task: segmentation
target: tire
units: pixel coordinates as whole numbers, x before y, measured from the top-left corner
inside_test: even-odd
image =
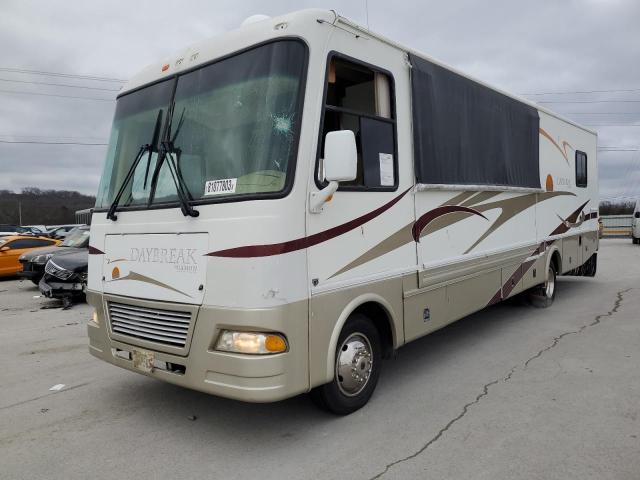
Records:
[[[356,314],[351,316],[344,326],[337,341],[334,380],[311,391],[311,398],[319,407],[337,415],[347,415],[363,407],[370,399],[377,384],[381,370],[382,350],[379,332],[366,315]],[[368,371],[365,380],[362,371]]]
[[[557,283],[557,275],[555,265],[550,262],[548,273],[548,277],[544,284],[533,288],[529,295],[529,300],[532,305],[537,308],[546,308],[552,305],[555,299]]]

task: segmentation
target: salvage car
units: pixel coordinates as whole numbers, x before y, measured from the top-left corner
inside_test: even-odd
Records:
[[[20,235],[11,235],[9,236],[0,237],[0,276],[15,276],[22,268],[19,258],[22,254],[38,248],[54,246],[61,242],[54,239],[41,237]]]
[[[74,253],[59,255],[55,255],[48,260],[44,268],[45,273],[39,283],[40,292],[46,297],[62,299],[66,304],[70,304],[75,298],[83,297],[85,292],[87,281],[88,257],[88,248],[77,248]]]
[[[45,266],[49,259],[54,256],[58,256],[77,253],[77,249],[87,249],[89,242],[89,238],[90,226],[83,226],[72,230],[62,243],[48,248],[43,248],[28,252],[20,256],[19,260],[22,266],[22,270],[17,274],[22,278],[30,279],[37,286],[44,275]]]
[[[45,234],[45,232],[38,228],[34,226],[22,226],[7,224],[0,224],[0,237],[4,236],[17,235],[30,235],[41,236]]]

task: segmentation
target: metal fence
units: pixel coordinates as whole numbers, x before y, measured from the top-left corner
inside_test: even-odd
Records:
[[[631,233],[633,215],[607,215],[600,217],[603,224],[603,236],[614,237],[614,236],[623,237],[628,237]]]
[[[76,211],[75,214],[75,219],[77,224],[91,224],[91,219],[93,211],[93,210],[94,209],[90,208],[89,209],[85,209]]]

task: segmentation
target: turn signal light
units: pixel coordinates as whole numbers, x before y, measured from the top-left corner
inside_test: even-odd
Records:
[[[217,340],[215,349],[219,351],[248,354],[255,354],[259,355],[272,354],[285,352],[288,348],[287,342],[284,336],[280,334],[274,333],[243,332],[237,331],[223,330]]]

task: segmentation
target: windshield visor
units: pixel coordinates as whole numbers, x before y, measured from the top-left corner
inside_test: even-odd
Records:
[[[118,101],[107,158],[96,204],[96,208],[108,208],[125,178],[142,146],[149,144],[151,148],[145,150],[119,203],[119,207],[147,205],[154,186],[153,204],[173,203],[178,200],[176,185],[167,162],[172,162],[191,200],[198,203],[240,196],[251,197],[285,191],[289,184],[295,159],[301,112],[302,94],[301,86],[306,60],[306,48],[301,41],[285,40],[263,45],[121,97]]]

